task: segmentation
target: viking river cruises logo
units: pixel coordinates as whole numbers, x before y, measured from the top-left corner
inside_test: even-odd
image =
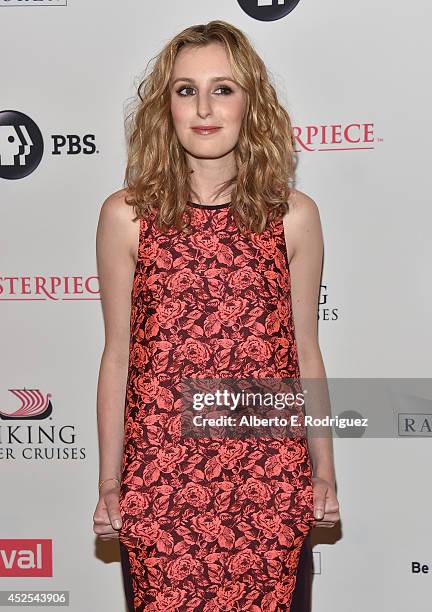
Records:
[[[19,459],[32,460],[69,460],[86,459],[86,448],[77,445],[77,425],[54,422],[53,417],[52,393],[44,393],[38,388],[29,389],[25,388],[8,389],[13,398],[11,401],[12,407],[0,405],[0,460],[15,460]]]
[[[340,316],[339,312],[339,308],[335,305],[329,303],[329,294],[327,284],[323,285],[320,285],[319,308],[318,309],[318,320],[323,321],[333,321],[338,320]]]
[[[38,389],[22,389],[8,389],[22,404],[11,413],[3,412],[0,407],[0,419],[7,420],[13,420],[17,419],[22,420],[39,420],[47,418],[52,414],[51,394],[49,392],[45,395]]]

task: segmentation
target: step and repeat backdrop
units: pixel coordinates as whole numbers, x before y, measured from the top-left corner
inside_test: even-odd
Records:
[[[264,60],[280,98],[290,114],[295,130],[298,156],[297,187],[315,200],[320,211],[326,245],[318,315],[320,342],[328,377],[427,381],[431,375],[431,172],[430,168],[431,86],[427,77],[432,49],[429,34],[432,8],[429,2],[282,0],[91,0],[0,0],[0,220],[1,242],[0,299],[1,316],[0,425],[1,504],[0,513],[0,607],[14,608],[4,591],[65,591],[50,600],[54,608],[66,606],[75,612],[125,611],[117,542],[100,542],[91,529],[98,494],[98,461],[96,388],[104,335],[94,241],[100,208],[106,197],[123,186],[126,152],[123,121],[125,108],[149,62],[173,35],[190,25],[222,18],[244,31]],[[382,435],[334,438],[341,521],[337,528],[313,530],[313,612],[378,611],[429,611],[432,588],[432,540],[429,519],[432,497],[430,482],[432,419],[432,396],[426,383],[398,406],[399,427]]]

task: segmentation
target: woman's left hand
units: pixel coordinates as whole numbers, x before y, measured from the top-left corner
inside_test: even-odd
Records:
[[[314,526],[331,528],[340,520],[339,507],[334,486],[328,481],[320,477],[313,476],[312,479],[314,498],[314,516],[316,520]]]

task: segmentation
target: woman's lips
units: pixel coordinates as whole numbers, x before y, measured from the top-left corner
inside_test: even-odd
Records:
[[[201,135],[212,134],[216,132],[216,131],[220,129],[219,127],[214,127],[216,128],[192,128],[192,130],[196,133]]]

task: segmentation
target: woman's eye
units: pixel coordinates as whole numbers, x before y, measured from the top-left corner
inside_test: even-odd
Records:
[[[190,90],[193,88],[189,87],[183,87],[179,89],[177,89],[177,93],[180,95],[185,96],[185,94],[181,94],[182,91],[185,90]]]
[[[216,91],[221,90],[223,90],[224,93],[221,95],[228,95],[232,93],[232,89],[230,87],[224,86],[219,86]],[[187,97],[189,95],[187,94],[180,93],[186,90],[191,90],[194,88],[185,86],[181,88],[177,89],[177,93],[183,97]]]
[[[217,89],[225,90],[223,91],[227,92],[222,95],[227,95],[232,92],[231,88],[226,86],[222,86]]]

